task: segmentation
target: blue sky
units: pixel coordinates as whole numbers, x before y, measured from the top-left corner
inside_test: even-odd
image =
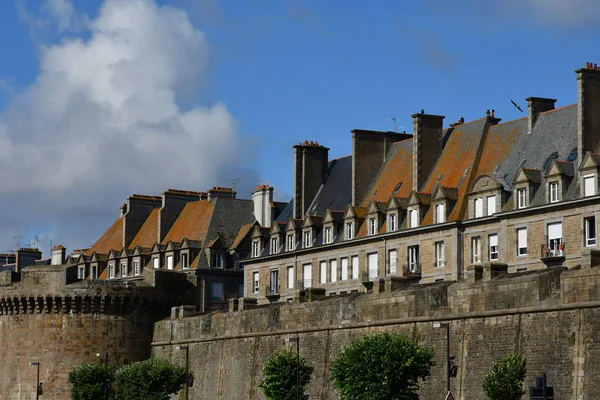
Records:
[[[206,190],[208,185],[227,185],[226,179],[239,178],[240,197],[248,197],[250,188],[259,183],[271,183],[284,199],[292,193],[292,146],[304,140],[316,140],[330,148],[330,159],[351,154],[351,128],[392,130],[391,116],[395,117],[400,128],[411,132],[411,114],[421,110],[446,116],[446,125],[464,116],[467,121],[484,116],[486,109],[493,109],[505,121],[524,116],[509,103],[512,98],[526,111],[526,96],[557,97],[557,107],[576,102],[575,69],[584,66],[586,61],[600,62],[596,45],[599,35],[600,13],[592,0],[575,0],[569,3],[556,0],[507,0],[503,2],[460,0],[449,2],[438,0],[411,1],[273,0],[160,0],[156,7],[171,6],[184,12],[193,28],[204,34],[208,49],[207,57],[173,59],[193,65],[175,66],[190,74],[190,84],[182,79],[176,92],[175,104],[183,110],[224,104],[230,119],[235,121],[235,138],[240,147],[224,168],[204,180],[196,176],[174,180],[181,189]],[[45,50],[79,39],[85,43],[93,35],[86,22],[97,20],[103,0],[16,0],[0,2],[0,116],[13,143],[29,140],[26,133],[12,133],[23,124],[15,121],[36,119],[31,107],[20,108],[20,101],[40,79]],[[159,194],[169,182],[168,175],[155,184],[141,185],[135,178],[112,185],[109,174],[97,176],[95,184],[107,190],[90,193],[94,201],[86,197],[86,187],[75,181],[63,194],[82,188],[73,204],[79,219],[63,218],[67,210],[49,207],[47,201],[62,201],[56,193],[41,205],[31,200],[26,207],[43,209],[32,221],[15,221],[13,232],[28,238],[36,233],[75,248],[89,245],[116,216],[118,208],[128,194],[141,189]],[[91,228],[71,236],[72,224],[89,218]],[[11,163],[10,172],[0,178],[23,180],[18,163]],[[20,192],[25,196],[44,196],[44,188],[37,187]],[[10,236],[0,237],[0,252],[12,247]],[[197,77],[193,72],[195,60],[205,63]],[[55,129],[65,126],[63,117]],[[107,0],[117,5],[123,0]]]

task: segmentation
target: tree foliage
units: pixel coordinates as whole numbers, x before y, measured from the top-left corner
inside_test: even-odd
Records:
[[[521,354],[510,354],[493,365],[490,372],[483,378],[483,389],[485,393],[490,400],[520,400],[525,392],[523,389],[523,384],[526,374],[526,360],[522,358]]]
[[[295,352],[283,350],[272,355],[267,360],[262,371],[263,379],[259,382],[259,386],[268,400],[296,400],[297,393],[296,389],[297,383],[297,370],[299,370],[299,377],[300,399],[305,400],[309,398],[305,391],[306,387],[310,381],[313,368],[307,364],[305,359],[302,357],[297,358]]]
[[[423,380],[430,375],[430,368],[434,365],[433,358],[434,354],[433,349],[421,346],[404,335],[398,334],[383,333],[375,335],[366,336],[348,345],[338,357],[333,360],[330,367],[331,371],[331,378],[334,388],[338,389],[343,400],[409,400],[418,399],[419,380]]]
[[[86,363],[73,368],[69,374],[68,379],[69,383],[72,385],[71,396],[71,400],[105,400],[104,390],[105,378],[112,381],[114,370],[109,367],[107,377],[107,370],[105,365],[101,363]]]
[[[184,368],[164,359],[152,358],[147,360],[133,363],[123,366],[116,372],[114,386],[116,398],[120,400],[168,400],[172,394],[176,394],[184,385],[186,381],[186,376]]]

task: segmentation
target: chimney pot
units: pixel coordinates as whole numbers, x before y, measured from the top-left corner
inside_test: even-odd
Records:
[[[422,109],[421,112],[421,114],[424,114],[424,109]]]

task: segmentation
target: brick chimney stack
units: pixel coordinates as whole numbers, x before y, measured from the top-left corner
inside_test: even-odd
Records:
[[[410,115],[413,119],[413,191],[418,192],[427,179],[440,155],[442,150],[443,121],[445,116],[426,114],[421,109],[421,113]]]
[[[254,214],[255,218],[261,226],[267,227],[271,226],[273,220],[273,216],[271,204],[273,203],[273,196],[274,188],[268,185],[260,185],[255,188],[252,194],[252,198],[254,206]]]
[[[304,142],[294,146],[294,184],[293,207],[293,218],[303,218],[310,205],[324,181],[328,170],[328,154],[329,148],[323,146],[316,142],[310,141],[304,141]]]
[[[578,151],[576,168],[578,168],[587,151],[594,152],[600,141],[600,70],[596,64],[586,63],[586,67],[575,71],[577,75],[578,87],[577,115],[578,143]]]
[[[162,199],[160,196],[156,196],[133,194],[127,198],[126,211],[123,216],[123,241],[122,246],[127,247],[133,240],[135,236],[153,209],[157,208],[162,206]]]
[[[541,113],[552,110],[555,108],[556,99],[545,98],[535,97],[527,97],[526,100],[528,104],[528,135],[533,131],[534,124]]]
[[[57,245],[52,248],[51,253],[51,265],[63,265],[65,261],[66,255],[66,249],[65,247],[61,245]]]
[[[35,248],[21,248],[16,251],[16,268],[15,272],[20,272],[22,268],[33,265],[35,261],[41,259],[42,253],[39,249]]]

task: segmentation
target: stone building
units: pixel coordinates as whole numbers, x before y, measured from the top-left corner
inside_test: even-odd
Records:
[[[572,268],[580,265],[582,250],[597,249],[598,212],[600,208],[598,192],[598,168],[600,164],[600,72],[594,64],[576,71],[578,96],[576,104],[555,108],[556,99],[528,97],[528,116],[504,123],[489,109],[483,118],[468,122],[463,119],[444,127],[444,116],[421,113],[413,114],[413,134],[352,130],[352,156],[328,162],[328,148],[309,141],[295,147],[294,195],[286,210],[271,223],[255,224],[240,231],[230,251],[244,258],[245,296],[256,298],[260,304],[276,301],[289,301],[299,294],[330,295],[444,281],[473,280],[505,274],[561,266]]]
[[[121,208],[121,215],[90,249],[74,250],[63,262],[67,265],[77,265],[78,279],[129,281],[142,279],[144,268],[159,269],[187,273],[189,278],[197,287],[197,306],[202,312],[223,308],[228,298],[243,295],[243,273],[228,250],[241,227],[255,220],[254,214],[256,201],[236,198],[236,193],[232,188],[214,187],[206,192],[197,192],[169,189],[160,196],[132,195]],[[271,201],[268,206],[273,209],[273,215],[278,215],[285,205]]]

